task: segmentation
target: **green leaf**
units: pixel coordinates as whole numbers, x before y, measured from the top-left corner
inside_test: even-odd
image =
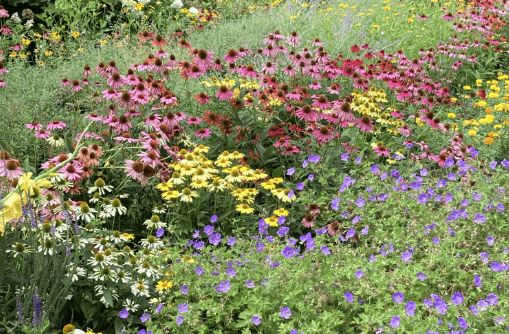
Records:
[[[105,289],[103,293],[103,295],[106,301],[109,305],[113,305],[112,293],[111,292],[109,289]]]
[[[282,176],[284,171],[284,167],[282,166],[279,167],[272,172],[273,177],[278,177]]]
[[[123,327],[123,320],[120,318],[116,318],[114,323],[115,327],[115,332],[118,333]]]

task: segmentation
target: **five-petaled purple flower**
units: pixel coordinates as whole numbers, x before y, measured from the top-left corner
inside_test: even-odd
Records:
[[[252,323],[257,326],[261,323],[261,321],[260,317],[255,315],[255,316],[252,317],[251,320]]]
[[[289,308],[290,307],[285,307],[280,310],[280,317],[281,317],[285,319],[289,319],[290,315],[291,317],[291,312]]]

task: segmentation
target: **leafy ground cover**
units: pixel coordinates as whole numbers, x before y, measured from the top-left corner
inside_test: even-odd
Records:
[[[39,54],[52,45],[60,49],[33,65],[16,50],[0,62],[3,116],[0,158],[0,265],[1,331],[8,333],[254,333],[384,333],[446,333],[502,332],[507,329],[508,229],[506,219],[508,169],[507,150],[508,70],[503,66],[507,56],[506,31],[507,1],[457,1],[403,2],[387,0],[356,3],[290,1],[251,5],[228,1],[203,5],[225,19],[202,30],[193,21],[199,4],[175,1],[164,8],[174,11],[176,21],[161,24],[155,14],[133,15],[154,4],[144,2],[125,4],[129,21],[120,22],[110,36],[91,33],[70,38],[62,43],[54,43],[63,32],[56,29],[40,39]],[[32,28],[1,8],[0,15],[10,30]],[[11,44],[26,36],[11,34],[1,30]]]

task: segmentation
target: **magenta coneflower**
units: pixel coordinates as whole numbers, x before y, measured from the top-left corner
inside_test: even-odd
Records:
[[[332,86],[327,87],[327,91],[328,90],[330,94],[338,94],[339,96],[340,91],[338,90],[342,87],[341,86],[335,83],[331,85]]]
[[[135,101],[131,99],[131,94],[128,92],[122,92],[120,96],[121,97],[117,97],[117,101],[118,105],[125,108],[126,109],[134,108],[136,104],[136,102]]]
[[[129,132],[125,132],[122,136],[115,137],[114,139],[120,142],[134,143],[138,142],[138,139],[132,138]]]
[[[113,99],[117,99],[120,95],[121,94],[114,89],[115,88],[109,88],[109,89],[102,91],[103,97],[107,100]]]
[[[147,95],[143,94],[140,93],[132,97],[132,100],[137,102],[141,104],[145,104],[149,102],[149,97]]]
[[[197,137],[204,138],[209,137],[211,134],[211,132],[209,128],[205,128],[197,130],[194,132]]]
[[[115,132],[119,133],[124,132],[128,132],[132,127],[132,125],[126,115],[122,115],[118,118],[118,122],[117,127],[115,130]]]
[[[74,182],[79,182],[82,178],[80,174],[84,171],[83,170],[79,163],[80,162],[74,161],[72,163],[68,163],[58,171],[63,174],[65,175],[63,176],[69,180],[69,181]]]
[[[151,44],[158,47],[162,46],[166,46],[167,44],[165,39],[163,39],[162,35],[158,34],[152,42]]]
[[[85,65],[84,68],[84,70],[82,74],[84,76],[88,76],[93,74],[89,65]]]
[[[143,32],[137,35],[137,37],[141,39],[142,42],[146,42],[147,39],[153,39],[154,37],[154,33],[152,32],[147,32],[145,29]]]
[[[197,66],[199,65],[192,65],[190,71],[188,71],[188,77],[191,78],[198,78],[205,73],[205,69],[202,67]]]
[[[235,63],[238,58],[238,54],[236,50],[234,49],[230,49],[224,57],[224,61],[228,63]]]
[[[126,77],[125,81],[127,85],[129,85],[134,86],[139,84],[140,82],[140,80],[134,75],[130,75]]]
[[[4,66],[4,65],[3,61],[0,61],[0,76],[5,75],[3,74],[8,74],[9,72]]]
[[[323,127],[317,129],[312,132],[312,134],[316,137],[319,144],[324,143],[326,143],[330,141],[334,138],[335,134],[332,130],[332,126],[321,126]]]
[[[91,84],[90,83],[87,78],[83,78],[81,82],[84,86],[85,85]]]
[[[210,95],[209,97],[205,92],[201,92],[201,93],[195,95],[194,97],[196,101],[200,104],[204,104],[209,103],[210,99]]]
[[[238,72],[242,75],[246,77],[251,77],[257,79],[259,76],[258,72],[255,69],[253,65],[248,65],[240,68],[239,68]]]
[[[360,131],[365,132],[370,132],[373,128],[374,126],[369,116],[364,116],[360,118],[355,120],[355,122]]]
[[[189,118],[186,123],[190,125],[199,125],[197,124],[201,123],[201,119],[202,118],[193,116]]]
[[[291,145],[286,147],[285,148],[285,149],[281,151],[281,154],[285,155],[294,154],[298,154],[300,151],[299,147],[296,145]]]
[[[6,82],[5,83],[3,79],[0,79],[0,87],[7,87],[8,86]]]
[[[151,114],[153,115],[149,115],[145,120],[145,124],[149,125],[150,126],[154,127],[158,126],[161,122],[162,118],[159,114]]]
[[[161,96],[160,102],[165,103],[165,104],[170,105],[177,104],[178,101],[176,96],[175,96],[171,93],[167,93],[169,94],[165,94],[162,98]]]
[[[274,147],[286,147],[290,145],[291,145],[291,143],[287,137],[281,137],[274,143]]]
[[[302,219],[301,223],[302,221],[303,226],[307,228],[311,228],[315,226],[314,221],[315,217],[316,216],[312,214],[308,214]]]
[[[411,130],[411,128],[406,125],[406,124],[397,131],[401,133],[406,137],[409,137]]]
[[[451,12],[447,12],[449,13],[443,15],[441,18],[445,20],[445,21],[449,21],[454,19],[455,18]]]
[[[10,16],[6,10],[5,10],[3,6],[0,5],[0,17],[8,17]]]
[[[321,88],[322,87],[321,84],[316,81],[314,81],[308,86],[312,89],[316,90]]]
[[[265,74],[275,74],[276,70],[276,66],[273,66],[275,65],[271,63],[273,62],[267,62],[262,68],[262,72]]]
[[[23,174],[23,170],[20,166],[20,164],[18,160],[10,158],[6,160],[4,164],[4,168],[0,168],[0,176],[5,176],[9,180],[13,179],[18,178]]]
[[[204,49],[200,49],[196,55],[194,59],[196,65],[200,67],[200,68],[204,70],[212,66],[214,62],[214,60],[213,56],[215,52],[203,50]]]
[[[161,163],[159,160],[159,156],[156,151],[155,151],[151,150],[153,151],[143,152],[137,155],[141,157],[141,161],[145,164],[153,168],[155,168],[157,166]]]
[[[104,70],[104,72],[108,73],[109,74],[117,73],[119,71],[116,65],[115,61],[111,60],[113,61],[110,61]]]
[[[216,92],[216,97],[220,100],[226,100],[233,96],[233,92],[229,90],[227,86],[223,85],[221,85],[217,93]]]
[[[299,101],[302,99],[302,95],[298,92],[295,90],[294,90],[290,93],[286,94],[286,98],[287,98]]]
[[[168,57],[168,55],[164,50],[160,48],[154,55],[157,57],[163,58],[163,59]]]
[[[82,90],[84,88],[79,84],[81,83],[77,80],[73,80],[72,84],[71,91],[78,92]]]
[[[25,125],[27,129],[34,130],[39,130],[43,128],[44,127],[40,124],[34,121],[34,122],[26,124]]]
[[[107,80],[107,84],[113,88],[113,89],[117,89],[121,87],[125,84],[125,76],[121,75],[120,75],[117,73],[113,73]]]
[[[13,33],[12,31],[8,26],[4,24],[0,29],[0,32],[4,35],[12,35]]]
[[[327,109],[331,107],[331,104],[324,95],[319,95],[318,98],[313,101],[313,105],[314,107],[322,109],[322,110]]]
[[[295,74],[295,69],[290,65],[287,66],[282,69],[282,71],[283,73],[290,76],[294,76]]]
[[[390,155],[390,151],[383,145],[378,146],[378,145],[373,148],[373,150],[376,154],[377,152],[377,156],[382,156],[389,157]]]
[[[13,51],[18,51],[22,49],[23,49],[23,45],[19,44],[15,44],[11,46],[10,45],[10,49],[15,50]]]
[[[293,31],[289,37],[287,39],[286,43],[291,46],[295,48],[296,46],[301,45],[300,40],[300,35],[299,37],[296,31]]]
[[[149,96],[150,94],[148,89],[143,83],[139,83],[131,90],[128,92],[133,96],[135,96],[140,94]]]
[[[318,119],[318,114],[313,110],[311,106],[307,105],[306,105],[296,110],[295,115],[300,119],[306,121],[317,121]]]
[[[128,117],[132,117],[141,116],[141,112],[139,110],[131,109],[130,109],[124,114]]]
[[[315,38],[315,39],[308,42],[312,43],[312,46],[323,46],[323,43],[318,39],[320,38]]]
[[[63,78],[60,84],[60,85],[65,86],[70,85],[71,83],[67,78]]]
[[[273,46],[269,44],[267,47],[262,50],[262,54],[267,56],[268,57],[272,57],[274,55],[278,53],[278,49],[273,47]]]
[[[49,130],[59,129],[62,129],[66,127],[66,125],[65,123],[58,120],[54,120],[45,127]]]
[[[102,117],[100,116],[96,113],[92,113],[86,116],[85,117],[90,119],[94,121],[102,121]]]
[[[136,180],[141,180],[143,176],[144,166],[142,165],[144,164],[139,161],[134,162],[134,161],[125,159],[125,163],[127,168],[125,169],[126,174]]]

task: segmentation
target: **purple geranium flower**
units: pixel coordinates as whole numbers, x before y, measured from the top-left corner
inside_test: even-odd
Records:
[[[403,260],[403,261],[408,263],[411,259],[412,258],[412,254],[410,252],[406,251],[407,252],[403,252],[401,256],[401,260]]]
[[[217,215],[213,215],[210,220],[211,223],[213,223],[217,222],[218,218],[218,217]]]
[[[149,320],[150,318],[150,314],[144,313],[140,318],[141,322],[143,323]]]
[[[408,316],[414,317],[412,316],[416,315],[414,313],[417,307],[415,302],[411,301],[408,301],[405,306],[405,310]]]
[[[176,323],[179,325],[181,325],[184,321],[185,318],[183,316],[179,315],[176,319]]]
[[[178,309],[179,313],[183,313],[181,314],[188,312],[188,305],[187,303],[183,303],[178,305]]]
[[[456,292],[452,295],[451,300],[451,302],[456,305],[460,305],[464,300],[464,298],[460,292]]]
[[[230,237],[228,240],[227,245],[232,246],[234,246],[236,242],[236,241],[235,237]]]
[[[286,258],[290,258],[297,254],[299,252],[292,247],[288,246],[284,248],[281,253]]]
[[[186,285],[184,285],[180,287],[180,290],[182,294],[187,295],[188,293],[188,286]]]
[[[252,317],[251,321],[254,325],[258,326],[261,322],[261,321],[260,317],[255,315],[255,316]]]
[[[203,274],[204,270],[203,268],[199,267],[198,266],[195,270],[195,272],[198,276],[199,275]]]
[[[126,319],[129,315],[129,311],[126,309],[124,309],[119,312],[119,317],[123,319]]]
[[[228,268],[226,271],[226,275],[230,277],[234,277],[236,274],[236,273],[235,269],[231,268]]]
[[[163,308],[163,304],[161,302],[156,309],[155,311],[156,313],[160,313],[161,312]]]
[[[285,307],[280,310],[280,317],[281,317],[285,319],[289,319],[290,315],[291,317],[291,312],[289,308],[290,307]]]
[[[404,300],[404,294],[400,292],[397,292],[393,294],[393,298],[394,302],[398,303],[402,303]]]
[[[214,227],[210,225],[206,225],[204,228],[204,233],[210,236],[214,230]]]
[[[295,168],[292,167],[288,169],[286,174],[290,176],[294,174],[295,172]]]
[[[221,239],[221,234],[219,233],[215,234],[211,234],[209,237],[209,243],[210,243],[214,245],[218,245]]]
[[[418,272],[416,276],[420,281],[424,281],[427,277],[424,273],[420,272]]]
[[[344,296],[347,301],[349,302],[353,302],[354,298],[352,294],[353,293],[347,292],[345,292]]]
[[[396,316],[395,316],[391,319],[390,324],[392,328],[397,328],[400,324],[400,317]]]
[[[468,328],[468,325],[465,319],[461,317],[458,317],[458,322],[460,327],[465,330]]]
[[[164,232],[164,228],[161,228],[157,230],[156,233],[156,237],[161,238],[164,234],[165,230]]]
[[[330,251],[328,247],[324,245],[320,248],[320,249],[325,256],[329,255],[330,253]]]
[[[255,286],[252,280],[246,280],[245,286],[248,288],[254,288]]]
[[[364,273],[360,270],[358,270],[358,272],[357,270],[355,274],[356,278],[357,278],[359,279],[363,277]]]
[[[371,166],[371,171],[373,174],[377,174],[380,170],[378,166],[375,164]]]

